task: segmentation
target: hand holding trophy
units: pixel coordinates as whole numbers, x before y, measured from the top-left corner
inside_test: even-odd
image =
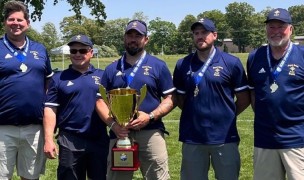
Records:
[[[147,89],[145,84],[140,90],[140,94],[137,94],[137,91],[135,89],[127,88],[121,88],[110,90],[107,94],[104,87],[101,84],[99,87],[99,91],[103,99],[109,107],[111,115],[116,121],[120,126],[126,126],[134,116],[137,112],[139,106],[145,97]],[[126,171],[130,170],[132,171],[137,170],[139,166],[138,155],[138,144],[133,142],[127,137],[117,140],[116,147],[112,147],[112,170],[119,170]]]

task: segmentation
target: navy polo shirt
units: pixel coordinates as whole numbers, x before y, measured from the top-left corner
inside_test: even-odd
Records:
[[[142,87],[146,84],[147,88],[146,96],[142,102],[139,107],[139,111],[143,111],[148,114],[158,107],[161,101],[161,97],[172,93],[175,89],[172,81],[172,77],[168,68],[165,62],[147,53],[141,65],[135,75],[130,87],[137,90],[138,93]],[[107,92],[109,90],[120,88],[126,88],[127,85],[124,74],[129,75],[133,71],[133,67],[124,60],[124,72],[122,72],[121,67],[122,60],[119,59],[106,67],[102,80],[102,85],[106,88]],[[165,130],[164,123],[160,120],[158,120],[149,124],[142,129],[160,129]]]
[[[29,40],[29,46],[25,59],[21,62],[10,50],[4,43],[3,36],[0,40],[0,125],[19,125],[38,124],[42,124],[45,95],[46,90],[45,89],[46,78],[52,76],[53,73],[51,67],[49,58],[46,50],[44,46],[37,42]],[[8,41],[9,46],[15,51],[20,50]]]
[[[254,145],[261,148],[276,149],[295,148],[304,147],[304,51],[298,45],[293,45],[292,49],[286,62],[277,78],[276,83],[278,85],[278,89],[272,94],[270,87],[273,82],[273,80],[268,63],[267,56],[267,46],[264,46],[253,52],[249,56],[247,66],[248,76],[250,88],[255,92],[254,142]],[[271,54],[271,64],[274,69],[280,61],[274,60]]]
[[[183,107],[180,119],[180,129],[179,140],[186,143],[193,144],[219,144],[240,141],[236,125],[236,107],[234,98],[234,94],[248,89],[246,75],[240,60],[236,57],[223,52],[216,48],[216,52],[204,75],[198,85],[199,91],[198,95],[194,97],[195,84],[194,77],[197,76],[204,64],[205,63],[199,60],[196,53],[193,53],[179,60],[176,65],[173,76],[173,80],[178,94],[185,95],[186,97]]]
[[[95,69],[91,64],[89,70],[83,74],[71,68],[71,66],[67,69],[63,71],[57,73],[53,76],[49,85],[49,89],[47,94],[47,98],[45,104],[48,107],[57,107],[57,117],[56,125],[60,131],[71,133],[75,135],[80,135],[87,138],[96,139],[100,138],[103,139],[108,139],[105,123],[100,119],[95,110],[96,98],[96,94],[99,88],[101,78],[103,74],[103,71],[99,69]]]

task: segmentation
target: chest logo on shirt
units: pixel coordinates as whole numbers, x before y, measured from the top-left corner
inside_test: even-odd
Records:
[[[68,81],[67,86],[71,86],[75,84],[71,81]]]
[[[214,66],[216,67],[213,67],[214,72],[214,76],[215,76],[219,77],[220,75],[220,71],[223,70],[223,67],[219,66]]]
[[[36,51],[30,51],[31,54],[33,54],[34,59],[39,59],[39,55],[38,57],[39,53]]]
[[[117,76],[122,76],[124,74],[120,71],[118,71],[116,75]]]
[[[144,68],[144,73],[142,74],[146,75],[149,75],[149,70],[153,68],[149,66],[142,66],[143,70]]]
[[[96,85],[100,85],[100,77],[96,76],[92,76],[92,77],[94,80]]]
[[[6,54],[5,59],[11,59],[13,56],[9,54]]]
[[[289,70],[289,75],[294,76],[295,76],[295,75],[296,71],[295,73],[296,69],[296,68],[300,67],[299,66],[295,64],[289,64],[288,67],[290,71]]]

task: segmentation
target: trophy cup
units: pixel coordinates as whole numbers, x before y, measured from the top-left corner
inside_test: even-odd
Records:
[[[108,106],[110,110],[110,115],[115,119],[118,124],[122,126],[126,126],[133,117],[137,114],[138,108],[141,103],[145,97],[147,89],[145,84],[140,90],[140,94],[137,94],[137,91],[135,89],[127,88],[121,88],[110,90],[107,94],[104,87],[101,84],[99,87],[99,91],[103,99]],[[137,170],[139,166],[138,153],[138,145],[136,142],[132,142],[127,136],[123,139],[118,139],[115,146],[112,149],[112,165],[111,169],[121,171],[133,171]]]

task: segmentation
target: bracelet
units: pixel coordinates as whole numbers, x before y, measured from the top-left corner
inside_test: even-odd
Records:
[[[116,121],[114,121],[110,124],[109,129],[112,129],[113,125],[116,124]]]

